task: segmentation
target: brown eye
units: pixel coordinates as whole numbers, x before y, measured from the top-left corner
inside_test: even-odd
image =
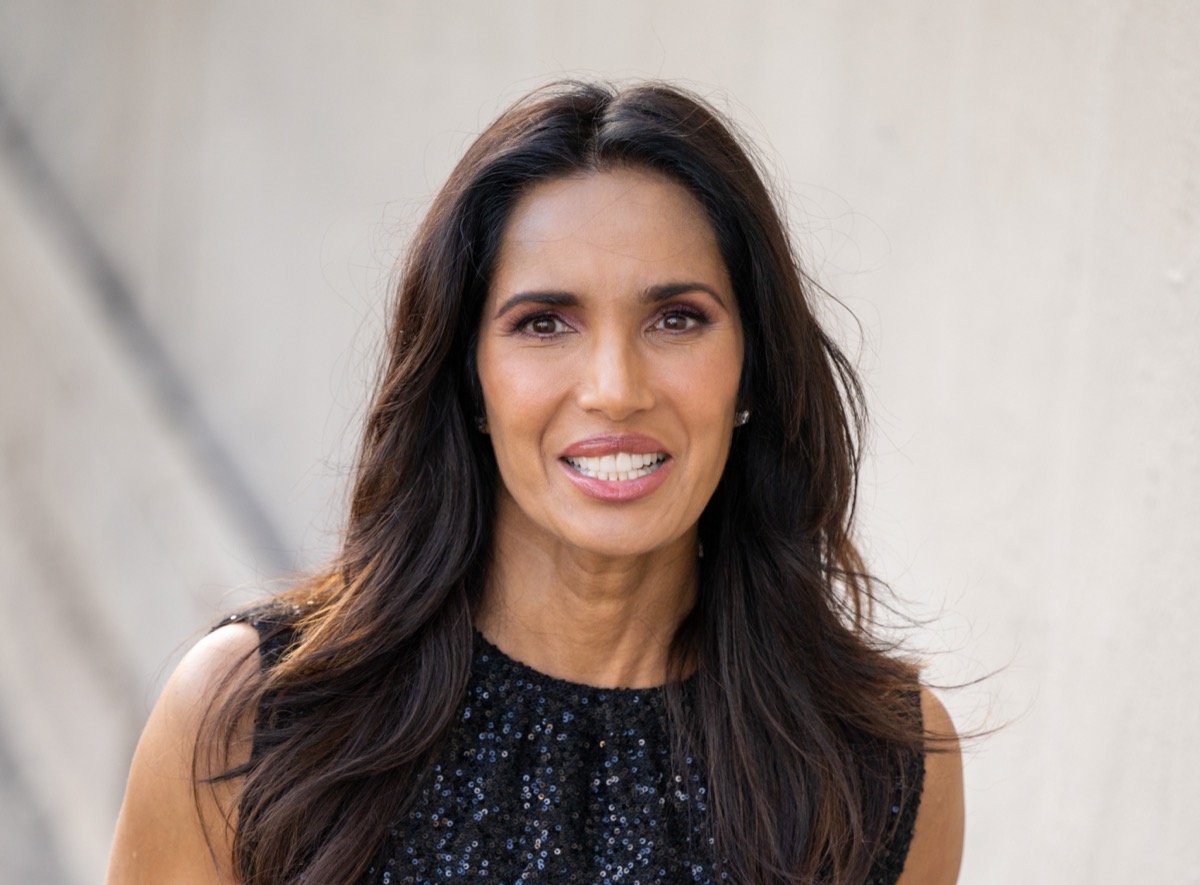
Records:
[[[534,335],[543,336],[551,336],[561,331],[561,324],[558,318],[550,315],[543,315],[530,318],[526,324],[526,329]]]
[[[685,332],[693,330],[696,326],[702,322],[701,318],[684,311],[673,311],[662,315],[658,324],[661,329],[668,332]]]

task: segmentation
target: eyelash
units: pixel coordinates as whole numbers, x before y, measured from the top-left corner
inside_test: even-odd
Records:
[[[551,320],[564,326],[568,325],[562,317],[554,313],[542,311],[530,314],[516,319],[509,331],[516,333],[523,334],[540,339],[552,339],[563,333],[559,331],[549,333],[539,333],[532,331],[531,326],[541,320]]]
[[[511,327],[512,332],[531,336],[538,339],[549,340],[556,338],[565,332],[559,331],[544,333],[532,332],[531,325],[542,320],[549,320],[569,327],[569,323],[558,313],[539,311],[517,319]],[[656,327],[667,318],[673,316],[681,316],[699,326],[709,325],[710,319],[705,312],[689,305],[669,305],[659,312],[652,323]],[[680,330],[662,330],[672,334],[682,334],[692,331],[694,327]]]
[[[655,321],[656,326],[661,323],[667,318],[673,316],[681,316],[695,323],[696,326],[704,326],[709,324],[710,318],[707,313],[697,308],[687,305],[676,304],[667,307],[659,313]],[[691,329],[677,330],[677,334],[692,330]]]

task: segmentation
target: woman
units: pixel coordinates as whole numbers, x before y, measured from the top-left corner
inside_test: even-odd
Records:
[[[954,883],[963,833],[960,770],[952,724],[910,665],[887,654],[868,632],[872,590],[850,538],[861,396],[848,362],[812,318],[810,293],[760,175],[728,127],[699,99],[659,82],[623,88],[571,83],[538,92],[507,111],[473,143],[436,199],[413,244],[401,281],[384,373],[366,428],[344,545],[338,561],[263,609],[236,617],[196,645],[169,682],[138,747],[116,837],[108,881],[286,883],[422,882],[449,879],[686,882]]]

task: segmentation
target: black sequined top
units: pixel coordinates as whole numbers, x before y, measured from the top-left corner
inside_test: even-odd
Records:
[[[473,667],[458,726],[426,778],[414,806],[394,826],[362,885],[475,881],[487,882],[620,883],[716,883],[727,878],[716,867],[706,825],[708,798],[702,765],[688,757],[680,769],[673,766],[664,721],[662,689],[600,689],[552,678],[514,660],[477,634]],[[905,773],[896,772],[892,837],[878,855],[865,885],[893,885],[901,873],[911,839],[923,779],[923,760],[916,755]],[[279,634],[262,651],[268,663],[280,652]],[[250,621],[265,636],[270,625],[251,617]]]

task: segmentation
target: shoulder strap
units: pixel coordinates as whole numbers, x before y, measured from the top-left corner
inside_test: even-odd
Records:
[[[259,651],[264,670],[273,666],[288,649],[298,641],[299,634],[296,625],[300,612],[295,606],[285,605],[273,601],[269,601],[230,615],[213,627],[214,630],[225,625],[235,623],[247,623],[255,629],[259,636]]]
[[[889,767],[893,793],[889,811],[895,818],[889,827],[887,837],[873,864],[871,882],[893,884],[902,872],[912,840],[923,788],[925,766],[924,753],[919,751],[905,752],[901,758],[891,753]],[[913,691],[911,695],[914,715],[919,726],[922,722],[919,691]]]

